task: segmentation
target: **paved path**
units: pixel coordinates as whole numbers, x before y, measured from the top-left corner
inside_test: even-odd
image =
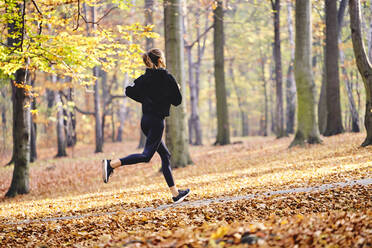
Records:
[[[294,188],[286,190],[271,191],[262,193],[244,195],[242,196],[238,196],[224,197],[212,199],[204,199],[192,201],[186,201],[176,204],[167,204],[161,205],[157,207],[151,207],[131,209],[127,210],[127,212],[147,212],[157,210],[162,210],[170,208],[189,206],[197,207],[211,204],[216,203],[221,203],[235,201],[239,200],[256,198],[262,196],[266,196],[284,194],[298,193],[320,191],[325,191],[334,188],[336,188],[357,185],[367,185],[372,184],[372,178],[365,178],[367,179],[352,180],[348,180],[344,182],[325,184],[320,185],[311,187],[306,187]],[[13,225],[24,224],[46,222],[64,220],[79,219],[89,217],[93,217],[118,214],[120,211],[116,211],[112,212],[92,213],[87,214],[71,216],[67,216],[48,218],[29,220],[28,219],[15,222],[2,223],[0,224]]]

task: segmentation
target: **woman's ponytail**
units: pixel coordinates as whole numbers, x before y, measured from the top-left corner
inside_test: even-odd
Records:
[[[163,53],[160,49],[156,48],[152,48],[154,49],[150,49],[147,53],[144,53],[142,57],[143,59],[143,61],[148,68],[158,69],[159,68],[164,68],[166,67],[165,63],[165,59]]]
[[[143,61],[148,68],[154,68],[154,64],[150,58],[148,54],[149,53],[144,53],[142,57],[143,59]]]

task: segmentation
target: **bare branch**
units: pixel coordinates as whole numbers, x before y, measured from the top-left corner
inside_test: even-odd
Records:
[[[188,47],[192,47],[204,36],[213,28],[213,25],[210,25],[207,29],[194,40],[190,45],[185,45]]]
[[[76,111],[82,114],[87,115],[95,115],[95,113],[94,112],[86,111],[85,111],[81,109],[75,105],[74,108]]]

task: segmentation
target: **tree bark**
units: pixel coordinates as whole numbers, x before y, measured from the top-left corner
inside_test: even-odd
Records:
[[[66,129],[67,147],[71,147],[75,146],[77,141],[76,130],[76,112],[75,108],[72,108],[68,106],[66,111],[65,112],[65,116],[67,120],[65,127]],[[66,99],[68,103],[73,101],[74,92],[73,88],[69,88],[68,90],[67,99]],[[70,79],[67,80],[70,81]]]
[[[325,0],[326,18],[326,52],[325,56],[326,76],[326,94],[327,116],[327,120],[326,129],[323,136],[330,136],[338,134],[343,132],[341,109],[340,96],[339,68],[338,59],[339,61],[338,33],[338,21],[337,0]]]
[[[228,111],[227,102],[225,81],[224,62],[224,39],[223,16],[223,8],[221,0],[217,0],[217,7],[213,10],[214,14],[214,37],[213,41],[214,45],[214,69],[215,85],[217,108],[217,135],[215,144],[222,145],[230,144],[230,132]]]
[[[154,2],[154,1],[155,0],[145,0],[145,7],[144,5],[145,13],[145,25],[152,25],[153,23]],[[146,137],[140,128],[140,137],[138,147],[138,149],[144,148],[146,140]],[[153,38],[146,38],[146,49],[147,51],[152,48],[154,47],[154,42]]]
[[[165,48],[167,67],[169,71],[180,85],[180,89],[183,96],[183,101],[179,106],[175,107],[171,106],[170,115],[167,119],[166,124],[166,142],[171,154],[171,162],[173,167],[184,167],[192,162],[189,153],[188,134],[186,120],[185,74],[183,62],[184,60],[184,49],[182,19],[182,0],[164,0],[164,24],[165,44]]]
[[[313,81],[312,66],[311,62],[312,54],[312,31],[311,8],[311,0],[296,0],[296,25],[295,57],[295,62],[294,66],[295,72],[295,77],[297,89],[298,115],[297,117],[298,123],[295,137],[290,146],[302,145],[306,142],[310,144],[321,142],[319,135],[319,130],[316,122],[315,107],[315,85]]]
[[[37,125],[34,121],[34,118],[31,114],[31,128],[30,147],[30,162],[34,162],[37,158],[37,142],[36,144],[37,138]],[[36,110],[36,101],[35,97],[33,97],[31,103],[31,108],[32,110]],[[34,74],[33,77],[31,79],[31,86],[34,87],[36,74],[35,76]]]
[[[29,100],[25,93],[24,89],[19,87],[15,86],[13,81],[11,81],[12,89],[13,115],[13,140],[14,152],[13,156],[14,162],[14,167],[11,185],[5,197],[13,197],[19,194],[24,194],[29,193],[29,172],[30,150],[30,123],[31,121],[29,107],[25,107],[27,101]],[[25,69],[18,69],[15,75],[15,81],[17,84],[21,84],[25,83]]]
[[[66,149],[67,143],[66,145],[66,140],[64,124],[63,104],[61,98],[61,93],[62,92],[59,91],[55,92],[55,101],[57,108],[57,119],[56,117],[57,123],[57,129],[56,127],[57,135],[57,148],[58,148],[57,152],[56,157],[62,157],[67,156]],[[52,79],[53,83],[57,83],[57,77],[56,75],[52,75]]]
[[[126,116],[126,112],[127,108],[126,106],[127,102],[127,98],[124,98],[121,103],[120,105],[119,114],[119,125],[117,133],[117,138],[115,139],[119,142],[123,141],[122,140],[123,133]],[[127,73],[125,73],[123,83],[123,89],[125,89],[129,83],[129,78]],[[138,148],[141,148],[141,138],[140,140],[140,146],[139,144]],[[141,130],[141,135],[143,135],[142,132]],[[144,143],[143,144],[144,146]]]
[[[264,59],[262,51],[260,49],[260,54],[261,58],[260,61],[263,85],[264,95],[264,111],[263,130],[263,136],[267,136],[268,134],[268,124],[269,112],[268,107],[269,101],[268,103],[267,85],[267,81],[265,75],[265,59]]]
[[[318,127],[321,134],[324,134],[325,131],[327,126],[327,108],[326,91],[326,87],[327,83],[326,74],[325,62],[324,61],[322,68],[322,78],[321,87],[318,105]],[[325,54],[326,53],[325,44],[323,47],[323,54]]]
[[[367,37],[368,43],[368,53],[370,61],[372,61],[372,16],[370,16],[370,21],[368,33]],[[369,5],[370,9],[370,13],[372,13],[372,5],[371,1]]]
[[[13,197],[19,194],[25,194],[29,192],[29,171],[30,149],[30,109],[26,104],[29,100],[29,96],[26,96],[24,88],[16,86],[14,83],[18,85],[26,84],[26,70],[23,68],[19,68],[15,74],[15,83],[12,79],[10,82],[12,89],[13,117],[13,152],[12,159],[14,162],[14,167],[12,179],[10,187],[5,196],[8,197]],[[8,36],[7,39],[8,46],[13,47],[16,49],[22,49],[22,47],[16,47],[16,44],[20,44],[23,36],[22,34],[23,30],[22,25],[17,19],[8,22],[7,29],[8,27],[8,34],[15,34],[12,37]],[[15,4],[15,10],[21,13],[21,4]]]
[[[241,134],[243,137],[248,135],[249,130],[247,120],[247,115],[246,115],[244,107],[245,105],[241,96],[238,88],[235,81],[234,70],[234,61],[233,57],[230,61],[229,66],[229,76],[234,89],[235,93],[237,97],[239,110],[240,114],[241,122],[241,128],[242,132]]]
[[[94,85],[94,103],[95,123],[95,142],[96,144],[95,153],[98,153],[103,151],[103,136],[101,118],[100,94],[99,91],[99,79],[98,81],[99,73],[99,69],[97,66],[93,68],[93,75],[97,78]],[[94,5],[91,9],[92,21],[93,22],[92,27],[93,32],[96,28],[96,27],[94,23],[96,19],[96,11]]]
[[[347,72],[346,66],[345,63],[345,57],[344,53],[342,49],[339,49],[339,54],[341,69],[346,88],[348,98],[351,123],[351,131],[354,132],[360,132],[359,123],[359,114],[357,110],[353,94],[352,87],[352,83]],[[342,0],[340,4],[340,5],[338,13],[338,39],[340,45],[342,41],[341,36],[341,34],[345,12],[347,5],[347,0]],[[350,121],[348,121],[344,123],[350,123]]]
[[[273,49],[275,65],[275,71],[276,93],[276,102],[275,125],[275,129],[276,137],[279,138],[286,136],[284,125],[284,117],[283,102],[282,69],[281,52],[280,29],[280,0],[272,0],[273,17],[274,25],[274,44]]]
[[[3,142],[2,147],[3,145],[4,150],[8,149],[7,148],[7,139],[6,141],[7,133],[7,108],[5,104],[2,104],[1,109],[2,126]],[[5,94],[6,87],[2,87],[4,88],[0,90],[0,92],[3,98],[5,99],[6,93]]]
[[[93,75],[98,78],[95,82],[94,89],[94,103],[95,123],[95,142],[96,144],[95,153],[98,153],[103,151],[103,136],[101,118],[100,93],[99,95],[99,79],[98,81],[99,73],[99,68],[94,66],[93,71]]]
[[[101,82],[101,87],[102,95],[101,93],[102,99],[101,98],[102,106],[102,115],[101,119],[102,133],[102,140],[104,144],[105,139],[105,135],[104,137],[105,131],[106,117],[108,112],[108,108],[107,110],[109,104],[107,103],[108,99],[108,94],[107,83],[107,73],[103,70],[100,68],[97,70],[99,71],[99,75]]]
[[[203,38],[203,41],[201,43],[201,39],[197,39],[197,58],[195,64],[194,62],[195,79],[196,97],[195,99],[197,108],[199,106],[200,76],[200,70],[202,62],[202,59],[204,55],[206,44],[207,35],[205,34]],[[197,113],[197,119],[194,126],[196,139],[194,144],[197,145],[202,145],[203,143],[203,133],[201,124],[200,119],[199,110]],[[197,28],[196,26],[197,37],[200,37],[200,27],[199,23],[200,15],[200,10],[198,7],[196,15]],[[205,27],[205,33],[209,29],[209,25],[208,12],[206,12]]]
[[[190,97],[191,115],[189,121],[189,143],[192,144],[197,145],[201,145],[201,138],[202,134],[199,115],[198,105],[198,101],[197,88],[196,83],[194,79],[194,64],[192,60],[191,46],[186,46],[186,49],[188,60],[189,79]],[[193,135],[195,138],[194,142],[193,140]]]
[[[154,4],[154,0],[145,0],[144,12],[145,14],[145,25],[151,25],[154,23],[153,20]],[[148,50],[154,47],[154,42],[153,38],[146,38],[146,49]]]
[[[288,30],[290,46],[290,61],[287,72],[286,89],[286,131],[288,135],[294,133],[295,118],[296,108],[296,87],[294,77],[293,65],[294,61],[295,52],[294,48],[295,46],[293,34],[293,30],[292,9],[292,2],[288,0],[287,5],[287,14]]]
[[[366,103],[365,118],[364,122],[367,133],[367,136],[361,146],[367,146],[372,144],[372,66],[367,54],[364,43],[361,30],[361,23],[360,0],[350,0],[349,2],[350,24],[352,40],[354,52],[358,69],[362,77],[364,84],[366,92]]]

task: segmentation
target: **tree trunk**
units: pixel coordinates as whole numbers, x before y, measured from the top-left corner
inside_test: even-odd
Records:
[[[292,9],[292,2],[288,0],[287,5],[287,14],[288,30],[290,46],[290,62],[288,67],[286,85],[286,131],[288,135],[294,133],[295,118],[296,108],[296,87],[294,77],[293,66],[295,53],[294,48],[295,46],[293,34],[293,30]]]
[[[274,25],[274,44],[273,49],[275,65],[275,70],[276,92],[276,102],[275,125],[275,129],[276,137],[279,138],[286,136],[284,125],[283,97],[282,74],[281,48],[280,33],[280,0],[272,0],[273,17]]]
[[[204,35],[202,45],[201,44],[200,39],[198,39],[197,44],[197,59],[195,63],[192,65],[194,65],[195,73],[195,81],[196,95],[195,102],[196,100],[196,105],[199,109],[199,99],[200,71],[203,55],[204,57],[204,51],[205,51],[207,35]],[[199,111],[197,113],[197,120],[194,125],[195,129],[195,145],[202,145],[203,143],[203,135],[202,128],[200,120]],[[201,36],[200,35],[200,27],[199,23],[200,15],[200,11],[198,7],[197,11],[196,16],[195,15],[197,25],[196,26],[197,37]],[[206,13],[205,30],[207,30],[209,24],[208,13]]]
[[[25,107],[27,101],[29,100],[25,93],[24,89],[19,87],[15,86],[13,81],[11,81],[12,91],[13,113],[13,140],[14,152],[13,156],[14,162],[14,167],[11,185],[6,195],[8,197],[13,197],[19,194],[25,194],[29,192],[29,172],[30,150],[30,120],[31,122],[29,107]],[[18,69],[15,75],[15,82],[18,84],[25,84],[25,69]]]
[[[322,78],[321,87],[318,105],[318,127],[321,134],[324,134],[325,131],[327,126],[327,113],[326,86],[327,79],[326,78],[326,74],[325,63],[324,61],[322,68]],[[326,53],[325,44],[323,47],[323,52],[324,54]]]
[[[217,108],[217,135],[215,144],[223,145],[230,144],[230,139],[228,111],[227,102],[225,81],[224,62],[224,40],[223,17],[223,8],[221,0],[217,0],[217,7],[213,10],[214,14],[214,41],[213,39],[214,47],[214,67],[215,85]]]
[[[57,135],[57,144],[58,149],[56,157],[60,157],[67,156],[66,149],[66,147],[67,143],[66,143],[64,119],[63,108],[63,104],[61,98],[61,92],[57,91],[56,93],[55,91],[55,101],[57,108],[57,129],[56,127]],[[54,82],[58,81],[56,79],[56,75],[51,76],[53,77],[52,81]]]
[[[34,123],[34,118],[31,114],[31,128],[30,147],[30,162],[34,162],[37,158],[37,143],[36,145],[37,137],[37,126],[35,122]],[[31,103],[31,108],[32,110],[36,110],[36,101],[35,97],[33,97]],[[31,86],[34,87],[36,74],[35,76],[34,74],[33,77],[31,79]]]
[[[166,58],[168,71],[172,73],[176,80],[180,85],[181,92],[183,95],[183,100],[180,106],[174,107],[172,105],[170,112],[170,116],[167,120],[166,125],[166,142],[171,154],[171,162],[173,167],[184,167],[192,162],[189,153],[188,134],[186,120],[185,74],[183,62],[184,60],[184,49],[182,22],[182,4],[181,0],[164,0],[164,23],[165,45]]]
[[[192,59],[191,46],[186,46],[186,50],[188,59],[189,79],[190,96],[191,114],[189,121],[189,142],[190,144],[201,145],[201,138],[202,134],[201,132],[198,105],[198,99],[196,83],[194,79],[194,69],[193,71],[194,65]],[[193,143],[193,136],[195,136],[195,140]]]
[[[338,34],[338,21],[337,0],[325,0],[326,18],[326,52],[325,56],[326,78],[326,94],[327,116],[327,122],[326,129],[323,136],[330,136],[338,134],[343,132],[341,109],[340,96],[339,67],[338,61],[339,59]]]
[[[319,135],[319,130],[316,122],[315,107],[315,86],[313,79],[311,60],[312,56],[312,31],[311,8],[311,0],[296,0],[296,27],[295,62],[294,66],[295,72],[295,77],[297,89],[298,115],[297,114],[298,123],[295,137],[290,146],[303,145],[306,141],[310,144],[321,142]]]
[[[145,11],[145,25],[152,25],[153,23],[154,2],[154,1],[155,0],[145,0],[145,7],[144,5]],[[144,148],[146,140],[146,137],[140,128],[140,137],[138,147],[138,149]],[[154,47],[154,42],[153,38],[146,38],[146,49],[147,51]]]
[[[145,7],[144,5],[145,12],[144,10],[145,16],[145,25],[151,25],[154,23],[153,20],[154,4],[154,0],[145,0]],[[154,42],[153,38],[146,38],[146,49],[148,50],[154,47]]]
[[[105,131],[106,118],[108,110],[107,111],[108,106],[107,101],[108,97],[107,80],[107,73],[103,70],[100,67],[99,70],[99,76],[101,80],[102,100],[101,98],[102,106],[102,116],[101,120],[102,130],[102,141],[104,144],[105,138],[104,133],[105,135],[104,129]]]
[[[234,60],[233,57],[230,61],[229,66],[229,76],[234,89],[237,96],[239,111],[240,112],[242,136],[248,136],[248,127],[247,118],[244,107],[244,103],[239,92],[240,92],[235,82],[234,69]]]
[[[67,110],[65,116],[67,119],[66,133],[67,141],[67,147],[71,147],[75,146],[77,141],[76,130],[76,110],[73,108],[67,107]],[[68,103],[73,102],[73,97],[74,93],[73,88],[69,88],[68,91],[67,99]]]
[[[119,120],[119,126],[118,128],[116,141],[121,142],[122,140],[123,133],[126,116],[126,112],[127,108],[126,106],[128,98],[126,96],[122,101],[120,105],[119,114],[118,112]],[[127,73],[125,73],[124,78],[123,85],[123,89],[125,89],[129,83],[129,78]],[[140,144],[138,148],[142,148],[141,143],[141,138],[140,140]],[[143,135],[142,131],[141,130],[141,135]],[[144,142],[143,145],[144,147]]]
[[[3,142],[2,146],[4,149],[5,151],[7,148],[7,139],[6,141],[7,133],[7,116],[6,111],[7,113],[7,108],[5,104],[2,104],[1,106],[1,110],[2,126]],[[6,87],[2,87],[4,88],[0,90],[0,92],[3,98],[5,99],[6,93],[5,94]]]
[[[370,61],[372,61],[372,16],[370,16],[370,21],[368,33],[367,37],[368,43],[368,53],[369,57],[368,55]],[[372,4],[370,1],[369,5],[370,9],[370,13],[372,13]]]
[[[12,79],[10,82],[12,90],[13,116],[13,151],[12,160],[14,163],[14,167],[12,179],[10,187],[5,196],[8,197],[13,197],[19,194],[25,194],[29,192],[29,171],[30,149],[30,108],[26,104],[29,99],[25,94],[24,88],[16,86],[14,83],[18,85],[26,84],[26,70],[23,68],[19,68],[15,74],[15,83]],[[22,25],[16,18],[8,23],[8,34],[15,34],[11,37],[7,36],[7,43],[9,47],[22,50],[22,47],[16,48],[16,44],[20,44],[23,36],[22,34],[23,30]],[[16,3],[13,10],[19,12],[19,15],[22,15],[21,10],[21,5]],[[12,15],[11,11],[9,14]]]
[[[268,124],[269,112],[268,107],[269,101],[268,103],[267,85],[267,81],[265,75],[265,59],[264,59],[262,51],[260,49],[260,53],[261,59],[260,58],[261,64],[260,62],[261,68],[262,76],[264,95],[264,111],[263,130],[263,136],[267,136],[268,134]]]
[[[364,84],[366,92],[366,100],[365,121],[364,119],[365,127],[367,132],[367,136],[361,146],[367,146],[372,144],[372,66],[365,49],[364,43],[361,30],[361,23],[360,0],[350,0],[349,2],[350,24],[352,40],[354,52],[358,69],[362,77]]]
[[[95,81],[94,88],[94,103],[95,123],[95,142],[96,144],[95,153],[98,153],[103,151],[103,136],[101,118],[100,93],[99,95],[99,79],[98,81],[99,73],[99,69],[97,66],[93,68],[93,75],[98,79]],[[93,22],[92,27],[93,32],[96,28],[96,27],[94,23],[96,19],[96,11],[94,5],[91,9],[92,21]]]
[[[345,57],[344,53],[342,49],[339,49],[339,53],[341,69],[346,88],[348,98],[350,114],[351,116],[351,131],[354,132],[360,132],[359,123],[359,114],[357,110],[353,94],[352,87],[352,82],[351,82],[348,74],[347,71],[345,63]],[[344,15],[347,5],[347,0],[342,0],[340,4],[339,10],[338,13],[338,41],[340,45],[342,41],[341,36],[342,25],[343,26]],[[349,124],[350,122],[349,120],[348,122],[344,122]]]
[[[94,66],[93,71],[93,75],[98,78],[95,82],[94,89],[94,106],[95,126],[95,142],[96,144],[95,153],[98,153],[103,151],[103,136],[101,118],[100,93],[99,95],[99,79],[98,81],[99,73],[99,68]]]

